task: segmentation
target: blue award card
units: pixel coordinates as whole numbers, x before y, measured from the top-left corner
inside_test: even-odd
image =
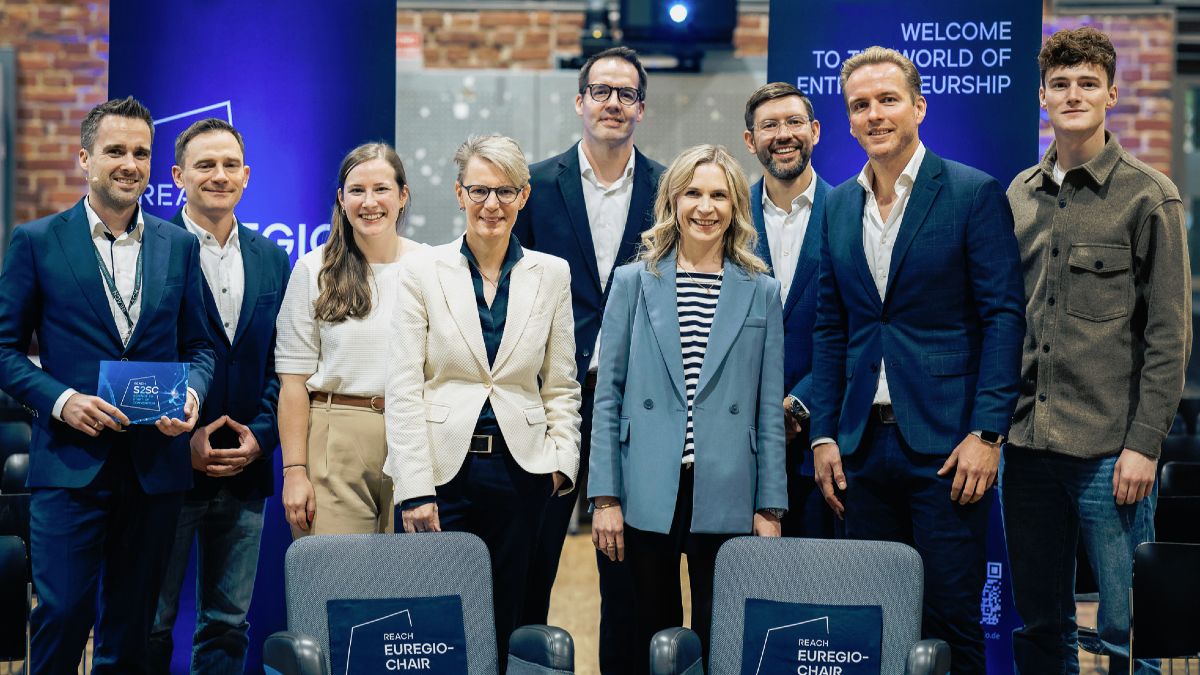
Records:
[[[162,416],[184,420],[183,410],[186,402],[189,367],[187,363],[164,362],[100,361],[100,368],[97,395],[120,409],[130,420],[132,424],[153,424]]]

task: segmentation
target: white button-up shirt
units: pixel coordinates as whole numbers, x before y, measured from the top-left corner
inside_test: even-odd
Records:
[[[200,243],[200,257],[201,267],[216,304],[226,336],[232,344],[235,335],[244,295],[244,269],[236,220],[224,247],[215,236],[198,225],[190,218],[185,207],[183,214],[183,219],[187,230],[197,237]]]
[[[884,299],[890,271],[890,265],[893,249],[913,186],[925,154],[924,143],[919,143],[916,151],[895,182],[896,199],[887,219],[882,218],[872,185],[873,174],[869,161],[858,176],[856,181],[865,189],[866,197],[863,213],[863,239],[865,256],[881,300]],[[873,400],[874,404],[889,404],[891,400],[886,378],[885,365],[881,361],[877,389]]]
[[[145,292],[145,280],[136,302],[132,302],[132,296],[136,281],[138,255],[141,250],[144,227],[144,217],[140,207],[136,209],[134,222],[120,235],[113,238],[107,226],[91,206],[89,194],[83,201],[92,241],[108,272],[112,275],[117,290],[126,306],[129,317],[128,321],[112,294],[100,268],[96,270],[116,326],[123,343],[127,345],[140,316],[141,306],[141,293]],[[56,401],[51,411],[54,418],[61,420],[61,414],[67,400],[78,391],[69,387]]]
[[[815,171],[808,187],[790,203],[790,209],[786,211],[775,204],[768,195],[765,186],[762,192],[762,201],[764,225],[774,275],[781,285],[780,299],[784,304],[793,281],[797,262],[810,220],[817,182]]]
[[[631,151],[626,166],[620,177],[609,185],[602,184],[587,158],[582,143],[578,143],[577,149],[581,170],[581,181],[600,282],[602,289],[607,288],[608,280],[615,266],[631,202],[633,182],[635,153]],[[589,369],[594,370],[598,367],[600,338],[598,334]]]

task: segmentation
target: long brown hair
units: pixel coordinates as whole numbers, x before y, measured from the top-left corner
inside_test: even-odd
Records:
[[[754,253],[758,238],[757,232],[752,223],[749,206],[749,184],[740,165],[723,146],[699,145],[686,149],[677,156],[660,180],[654,207],[655,223],[642,234],[639,257],[646,265],[648,270],[656,276],[660,274],[656,264],[677,247],[680,239],[680,226],[677,220],[676,200],[690,184],[697,167],[702,164],[713,164],[722,169],[728,183],[733,203],[731,223],[725,232],[723,242],[723,256],[750,273],[766,273],[770,268]]]
[[[351,317],[360,318],[366,317],[372,309],[372,301],[368,278],[371,272],[363,254],[354,240],[352,227],[339,200],[335,198],[331,219],[330,235],[325,245],[323,263],[318,275],[319,294],[314,304],[314,314],[317,319],[331,323],[339,323]],[[342,161],[338,179],[339,193],[344,186],[349,172],[362,163],[381,158],[393,167],[398,188],[402,190],[407,186],[403,165],[396,151],[387,143],[375,142],[361,145],[350,151]],[[396,219],[396,232],[400,232],[406,208],[402,208]]]

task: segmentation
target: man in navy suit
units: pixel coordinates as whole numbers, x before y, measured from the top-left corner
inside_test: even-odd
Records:
[[[909,60],[895,50],[873,47],[845,61],[840,77],[852,132],[870,159],[859,176],[835,188],[827,196],[814,353],[813,436],[816,478],[829,505],[844,518],[848,538],[905,541],[921,552],[925,573],[923,635],[950,643],[955,674],[985,672],[983,637],[980,625],[980,596],[985,574],[986,534],[991,499],[982,499],[995,481],[1003,436],[1007,433],[1016,401],[1024,326],[1022,279],[1011,211],[998,181],[977,170],[937,157],[920,142],[917,132],[926,110],[919,73]]]
[[[650,226],[658,179],[664,168],[635,149],[633,134],[644,113],[647,75],[636,52],[623,46],[602,51],[588,59],[580,71],[574,109],[583,121],[583,139],[562,154],[531,166],[532,193],[513,230],[524,246],[566,259],[570,263],[578,375],[583,386],[581,468],[577,483],[585,486],[596,379],[600,327],[613,269],[634,256],[641,232]],[[633,659],[644,658],[648,647],[633,645],[632,580],[626,567],[597,553],[601,589],[600,666],[603,673],[631,673]],[[546,512],[527,587],[523,624],[546,624],[550,596],[570,518],[581,490],[553,499]]]
[[[75,673],[95,618],[93,673],[143,673],[147,638],[184,491],[191,486],[187,433],[193,429],[213,373],[213,351],[204,313],[197,241],[193,236],[140,210],[138,201],[148,183],[153,121],[145,107],[131,97],[104,103],[91,110],[82,123],[79,161],[88,181],[88,193],[73,209],[20,226],[12,235],[0,284],[0,387],[27,407],[34,419],[30,458],[32,567],[39,600],[32,617],[31,673]],[[99,367],[102,360],[181,362],[190,364],[185,420],[162,418],[153,426],[135,426],[116,408],[97,396]],[[33,333],[39,337],[40,370],[26,356]]]
[[[759,238],[758,253],[781,284],[785,338],[784,371],[787,458],[789,510],[782,520],[783,536],[833,537],[833,516],[815,485],[808,436],[812,383],[812,339],[816,310],[822,222],[825,198],[830,186],[814,172],[811,162],[812,151],[820,139],[820,127],[810,100],[789,83],[777,82],[763,85],[746,102],[744,143],[764,169],[764,177],[751,188],[750,209]]]
[[[187,194],[187,203],[171,221],[200,241],[200,262],[205,280],[203,295],[216,355],[214,378],[190,444],[194,487],[185,497],[152,631],[148,667],[151,672],[168,672],[172,653],[172,632],[182,583],[194,537],[198,543],[197,618],[191,653],[191,673],[241,673],[248,641],[246,617],[253,592],[266,498],[274,493],[271,456],[278,443],[276,412],[279,384],[274,367],[275,321],[291,269],[282,248],[238,223],[233,213],[249,180],[250,169],[244,160],[244,142],[240,133],[225,120],[207,118],[193,124],[176,138],[173,179]]]

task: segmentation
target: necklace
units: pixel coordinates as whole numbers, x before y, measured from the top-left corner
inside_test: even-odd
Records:
[[[718,272],[715,280],[706,284],[702,281],[697,279],[692,272],[683,267],[682,264],[677,264],[678,269],[684,272],[685,274],[691,282],[703,288],[707,295],[711,295],[713,288],[723,279],[723,268]]]
[[[498,284],[497,280],[494,280],[485,273],[479,265],[474,266],[482,278],[494,287],[498,288]]]

